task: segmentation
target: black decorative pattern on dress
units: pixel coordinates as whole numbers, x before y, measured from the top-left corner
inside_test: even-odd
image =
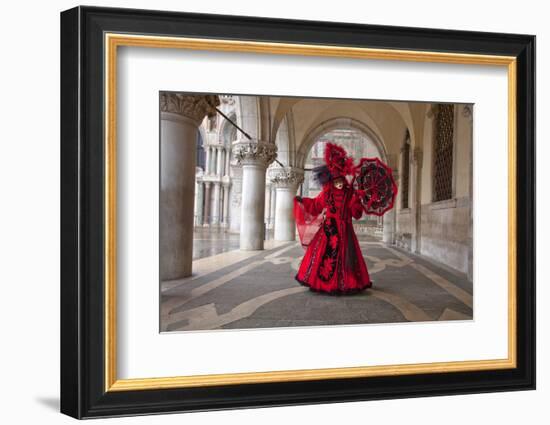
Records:
[[[336,213],[336,209],[333,190],[330,190],[328,196],[327,202],[329,211],[333,214]]]
[[[320,265],[317,272],[319,278],[323,281],[327,282],[331,280],[337,267],[337,264],[340,241],[336,221],[334,217],[328,217],[323,224],[323,228],[326,238],[325,252],[323,254]]]
[[[321,238],[315,236],[311,243],[315,243],[312,253],[312,259],[313,259],[317,258],[317,254],[319,246],[321,242]],[[314,262],[315,261],[309,261],[304,277],[304,281],[309,281],[309,277],[310,277]]]
[[[346,222],[348,218],[347,214],[348,212],[347,203],[348,205],[348,196],[351,192],[345,189],[342,196],[341,208],[340,213],[340,227],[341,225],[340,234],[343,235],[344,233],[344,228],[352,226],[351,221],[351,217],[349,223]],[[337,286],[339,291],[343,291],[346,285],[345,280],[344,272],[344,268],[342,262],[342,257],[344,254],[347,255],[346,247],[342,246],[342,251],[338,257],[337,262],[337,268],[338,272],[337,281]]]

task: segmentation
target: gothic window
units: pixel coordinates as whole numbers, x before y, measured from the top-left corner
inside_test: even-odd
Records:
[[[402,203],[401,207],[404,209],[409,207],[409,192],[410,170],[410,138],[408,130],[407,131],[402,150],[402,182],[401,197]]]
[[[434,191],[433,193],[434,201],[439,201],[453,198],[452,197],[453,151],[454,127],[454,105],[450,104],[440,104],[437,109],[435,117],[434,133],[434,168],[433,179]]]

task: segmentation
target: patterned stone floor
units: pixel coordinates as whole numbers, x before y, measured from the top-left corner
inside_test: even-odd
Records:
[[[360,237],[360,243],[374,286],[360,294],[345,296],[332,296],[312,292],[295,282],[294,277],[303,256],[303,250],[298,243],[266,241],[266,250],[246,252],[235,249],[236,238],[196,237],[195,245],[201,253],[193,263],[194,275],[186,279],[162,282],[161,291],[161,331],[178,331],[261,328],[376,323],[389,323],[413,321],[470,320],[473,315],[472,283],[462,274],[423,258],[386,245],[371,238]]]

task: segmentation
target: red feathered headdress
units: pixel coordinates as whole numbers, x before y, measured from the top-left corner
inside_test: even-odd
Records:
[[[347,153],[343,147],[329,142],[326,146],[324,151],[325,161],[330,172],[332,180],[339,177],[344,177],[347,175],[352,175],[354,172],[353,158],[347,155]]]

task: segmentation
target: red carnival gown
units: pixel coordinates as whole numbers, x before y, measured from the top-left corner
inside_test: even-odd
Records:
[[[302,238],[302,243],[307,249],[295,278],[298,282],[314,291],[336,294],[344,294],[355,293],[372,286],[367,267],[362,255],[352,224],[352,218],[359,219],[362,215],[363,211],[360,198],[348,184],[339,190],[329,182],[316,198],[295,198],[294,203],[295,215],[298,227],[314,224],[320,225],[310,242],[306,237]],[[325,210],[324,218],[319,215]]]

